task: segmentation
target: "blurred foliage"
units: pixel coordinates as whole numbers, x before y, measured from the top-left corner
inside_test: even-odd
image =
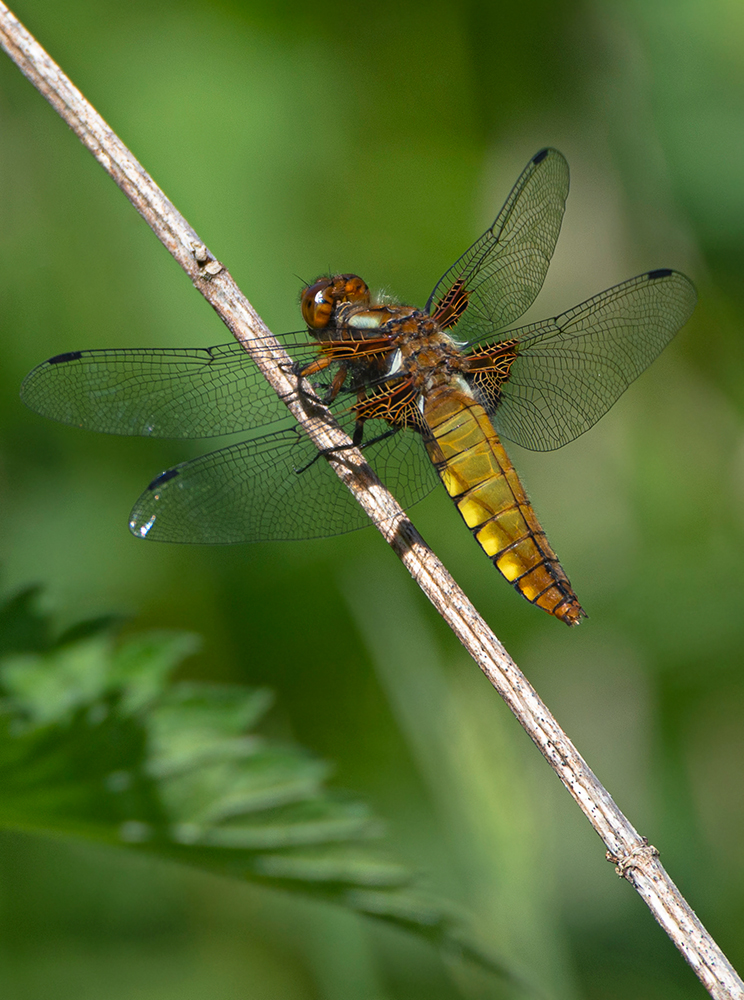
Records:
[[[412,930],[455,955],[470,958],[492,973],[507,973],[483,948],[452,909],[414,886],[414,871],[370,843],[384,835],[380,823],[363,804],[332,796],[325,787],[329,766],[290,746],[263,738],[253,731],[272,704],[269,690],[191,682],[169,683],[174,668],[197,647],[196,637],[187,633],[138,635],[116,644],[107,622],[85,622],[51,642],[52,627],[35,606],[36,591],[29,588],[0,607],[0,829],[38,831],[48,836],[63,834],[143,850],[149,854],[224,875],[324,899]]]
[[[415,508],[414,519],[497,631],[631,820],[660,849],[663,862],[735,965],[744,966],[744,865],[739,848],[744,814],[743,619],[737,569],[744,559],[744,351],[744,188],[740,175],[744,109],[744,13],[726,0],[485,3],[479,0],[322,6],[234,0],[16,2],[15,11],[122,136],[277,331],[297,329],[299,283],[329,268],[356,272],[408,302],[423,303],[440,274],[491,220],[527,158],[545,144],[562,149],[572,167],[572,189],[561,239],[534,317],[553,314],[626,277],[652,267],[678,267],[696,280],[701,300],[691,323],[597,428],[573,445],[551,455],[513,454],[547,530],[591,618],[572,632],[526,605],[493,571],[441,495]],[[63,627],[118,611],[142,628],[199,631],[206,649],[180,670],[185,680],[272,687],[279,697],[267,733],[337,762],[337,779],[391,818],[391,838],[435,876],[435,889],[477,913],[481,929],[552,997],[698,997],[703,991],[627,886],[617,883],[591,831],[372,531],[323,543],[204,549],[147,545],[130,537],[125,524],[132,502],[156,473],[195,452],[181,443],[105,438],[50,424],[23,410],[16,393],[24,374],[45,357],[75,348],[220,343],[228,337],[109,180],[8,60],[0,62],[0,313],[4,359],[0,372],[2,556],[10,590],[43,579]],[[130,856],[5,834],[0,872],[0,976],[10,995],[45,998],[51,976],[60,998],[281,997],[477,997],[489,988],[468,979],[453,987],[429,949],[335,912]]]

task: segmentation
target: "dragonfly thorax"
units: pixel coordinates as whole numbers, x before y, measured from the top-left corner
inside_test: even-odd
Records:
[[[364,398],[389,391],[400,394],[400,385],[405,382],[407,399],[416,401],[416,409],[421,411],[421,399],[450,385],[468,391],[462,375],[467,362],[453,338],[444,330],[437,317],[412,306],[372,302],[367,285],[356,275],[345,274],[319,278],[302,292],[302,311],[311,335],[321,349],[321,359],[306,369],[304,374],[311,374],[334,362],[339,365],[328,395],[332,400],[343,385],[347,391],[361,393]],[[368,410],[368,401],[362,409]]]
[[[436,320],[417,309],[411,314],[390,324],[394,346],[400,353],[400,372],[406,376],[417,391],[425,395],[458,380],[465,365],[465,360],[452,338],[440,328]]]

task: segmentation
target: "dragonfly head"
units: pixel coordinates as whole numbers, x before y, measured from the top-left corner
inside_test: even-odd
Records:
[[[311,330],[323,329],[332,321],[336,307],[341,304],[352,303],[364,306],[370,304],[370,295],[368,286],[359,276],[351,274],[320,277],[304,289],[301,295],[301,308],[304,321]]]

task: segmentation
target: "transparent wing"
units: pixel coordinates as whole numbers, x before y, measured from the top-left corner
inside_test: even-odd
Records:
[[[555,318],[508,332],[508,338],[517,341],[516,355],[506,381],[498,384],[478,375],[472,381],[493,412],[494,425],[500,434],[526,448],[539,451],[559,448],[588,430],[657,356],[689,318],[697,301],[694,286],[682,273],[664,269],[645,273],[607,290]]]
[[[77,351],[59,355],[37,366],[24,380],[20,396],[29,407],[44,416],[64,423],[106,433],[171,438],[213,437],[254,428],[286,417],[286,409],[242,347],[237,342],[201,349],[125,349]],[[295,360],[311,360],[317,353],[304,337],[293,353]]]
[[[455,337],[473,342],[487,337],[492,339],[497,332],[518,319],[534,301],[543,284],[561,227],[569,185],[569,169],[565,158],[556,149],[544,149],[534,156],[521,175],[493,224],[440,279],[429,298],[427,309],[430,314],[436,313],[438,307],[449,295],[455,299],[454,308],[458,316]]]
[[[316,538],[351,531],[369,524],[368,518],[309,439],[297,427],[241,442],[178,465],[154,480],[133,507],[129,527],[135,535],[161,541],[184,543],[227,543]],[[365,455],[378,474],[404,506],[409,506],[427,495],[439,481],[417,434],[398,432],[365,446]],[[390,428],[371,420],[366,427],[373,435]]]

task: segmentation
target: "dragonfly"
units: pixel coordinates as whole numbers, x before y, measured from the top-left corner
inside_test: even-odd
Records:
[[[587,617],[539,521],[501,439],[538,452],[561,448],[588,430],[648,366],[690,317],[697,299],[693,284],[681,273],[664,267],[637,275],[548,320],[515,326],[540,292],[557,242],[569,188],[569,166],[560,151],[545,147],[530,159],[492,225],[439,279],[423,309],[372,299],[367,283],[354,274],[324,275],[305,287],[299,300],[306,329],[281,339],[291,358],[300,397],[324,402],[404,508],[420,500],[441,482],[475,539],[499,571],[525,599],[571,626]],[[32,410],[58,421],[104,433],[169,438],[208,438],[241,433],[244,438],[171,468],[155,478],[134,505],[129,524],[136,537],[179,543],[232,543],[322,537],[359,528],[369,521],[238,343],[205,348],[96,349],[62,353],[37,366],[24,380],[20,396]]]

